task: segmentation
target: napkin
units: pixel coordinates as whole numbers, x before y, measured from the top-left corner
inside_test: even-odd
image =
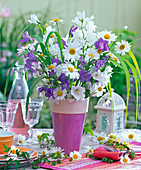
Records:
[[[96,158],[101,158],[105,157],[109,159],[111,158],[111,159],[115,160],[119,160],[122,153],[122,152],[117,150],[114,148],[112,149],[105,145],[102,145],[98,147],[98,148],[94,150],[93,156],[98,157]]]

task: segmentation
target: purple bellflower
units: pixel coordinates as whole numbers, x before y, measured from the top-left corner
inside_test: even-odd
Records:
[[[28,42],[32,39],[31,38],[29,35],[27,29],[22,35],[23,39],[20,39],[20,41],[21,43]]]

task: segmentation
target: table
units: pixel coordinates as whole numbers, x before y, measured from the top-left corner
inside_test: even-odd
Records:
[[[90,146],[92,149],[96,149],[99,145],[98,140],[97,142],[96,137],[94,137],[88,134],[84,134],[86,135],[82,135],[81,145],[80,148],[80,152],[81,154],[86,153],[86,149],[85,148],[86,146]],[[138,163],[131,165],[127,165],[126,168],[125,167],[119,168],[118,169],[130,169],[134,170],[141,169],[141,158],[138,162]],[[125,129],[123,133],[122,132],[123,136],[125,136],[124,134],[130,133],[131,132],[135,134],[136,133],[138,134],[141,135],[141,133],[139,134],[140,130],[133,129],[127,130],[129,129]],[[25,147],[32,149],[33,149],[39,152],[41,151],[41,149],[39,145],[29,145],[27,146],[22,146]],[[53,133],[53,129],[39,129],[37,130],[40,130],[47,133],[51,134]],[[26,167],[25,170],[30,170],[32,169],[30,165],[29,167]],[[16,139],[14,142],[14,145],[16,145]],[[39,170],[43,170],[43,168],[39,168]],[[36,130],[35,128],[34,130],[36,133],[37,128]],[[139,140],[141,140],[140,136],[138,139]],[[23,170],[23,168],[20,168],[20,170]]]

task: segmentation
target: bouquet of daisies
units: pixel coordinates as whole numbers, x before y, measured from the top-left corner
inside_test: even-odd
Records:
[[[32,70],[34,78],[43,82],[43,86],[38,87],[38,91],[41,95],[44,94],[48,100],[51,99],[58,102],[59,100],[70,99],[81,100],[90,96],[99,97],[103,95],[103,93],[110,89],[110,78],[112,77],[112,73],[113,67],[117,66],[125,70],[128,84],[128,92],[130,88],[129,85],[130,78],[128,70],[127,65],[132,68],[134,75],[139,76],[141,75],[138,71],[138,66],[134,56],[130,49],[131,45],[126,40],[118,41],[118,39],[121,35],[123,30],[128,28],[125,26],[118,35],[116,35],[110,31],[104,30],[106,31],[96,32],[96,26],[93,20],[95,16],[87,17],[85,15],[85,11],[77,13],[76,17],[72,21],[73,24],[65,37],[61,37],[59,33],[59,24],[63,24],[63,20],[56,18],[51,21],[47,21],[43,26],[40,21],[35,14],[31,15],[31,20],[30,18],[29,23],[39,28],[42,34],[41,36],[37,35],[29,35],[27,30],[21,34],[20,41],[23,45],[18,51],[18,56],[13,64],[19,60],[22,56],[24,63],[27,70]],[[136,66],[134,66],[126,59],[125,54],[130,54]],[[137,71],[136,72],[135,67],[137,67]]]

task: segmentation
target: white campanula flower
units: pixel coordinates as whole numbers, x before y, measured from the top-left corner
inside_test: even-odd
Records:
[[[84,87],[78,86],[72,86],[71,91],[71,95],[77,100],[79,100],[84,99],[85,95],[84,96],[85,88]]]
[[[94,23],[93,21],[89,21],[88,23],[87,21],[86,27],[85,27],[87,31],[91,33],[95,32],[97,27]]]
[[[56,66],[56,73],[58,77],[62,74],[60,73],[63,73],[66,69],[65,65],[63,64],[59,64],[61,65]]]
[[[98,59],[100,58],[100,54],[96,52],[98,51],[94,50],[96,49],[90,48],[86,51],[86,55],[85,60],[87,61],[91,59],[99,60]]]
[[[82,30],[78,30],[78,28],[73,34],[72,40],[76,43],[80,44],[78,45],[80,46],[84,46],[85,40],[84,42]]]
[[[62,89],[58,87],[59,88],[57,88],[53,91],[53,95],[55,98],[55,100],[61,100],[65,99],[65,97],[67,93],[66,89]]]
[[[123,156],[123,154],[120,159],[120,162],[123,164],[130,163],[130,157],[129,159],[128,155]]]
[[[124,26],[123,29],[126,30],[128,29],[128,26]]]
[[[70,79],[78,79],[79,77],[78,69],[76,69],[75,70],[74,65],[70,64],[66,64],[64,70],[62,71],[66,74],[65,75],[70,77]]]
[[[52,22],[54,26],[55,25],[58,23],[62,23],[63,25],[63,20],[58,18],[54,18],[56,19],[50,21],[51,24]]]
[[[103,38],[101,39],[109,41],[110,44],[111,42],[116,40],[117,36],[116,35],[111,33],[111,31],[104,30],[106,31],[98,32],[97,34],[98,39],[99,38]]]
[[[95,42],[97,41],[97,37],[95,33],[92,33],[88,31],[85,32],[86,41],[86,45],[91,46],[95,43],[93,42]]]
[[[25,136],[21,134],[19,136],[18,134],[18,139],[17,144],[20,145],[26,145],[27,144],[26,140],[26,136]]]
[[[53,44],[55,45],[51,45],[49,48],[50,54],[52,55],[56,55],[60,56],[60,49],[58,45],[59,44]]]
[[[70,152],[70,156],[73,160],[77,160],[81,159],[82,155],[77,151],[72,151],[74,152]]]
[[[32,24],[33,23],[34,24],[38,24],[40,22],[37,17],[36,14],[31,14],[31,19],[27,21]]]
[[[79,60],[80,56],[79,53],[80,55],[80,48],[78,43],[68,43],[66,48],[64,50],[63,48],[63,53],[65,57],[66,60],[71,60],[72,61]]]
[[[130,52],[129,51],[131,47],[131,45],[126,41],[122,40],[121,42],[116,42],[115,49],[116,53],[123,55],[125,55],[126,52]]]
[[[105,85],[104,87],[102,83],[101,85],[100,81],[99,83],[94,83],[91,87],[90,91],[91,95],[95,95],[95,96],[99,97],[103,95],[103,92],[107,91],[104,89]]]
[[[78,11],[76,16],[74,20],[72,20],[72,22],[80,26],[81,26],[81,21],[85,19],[85,11],[79,12],[81,11]]]
[[[37,72],[33,72],[33,77],[36,78],[40,77],[41,75],[39,71],[35,71]]]

